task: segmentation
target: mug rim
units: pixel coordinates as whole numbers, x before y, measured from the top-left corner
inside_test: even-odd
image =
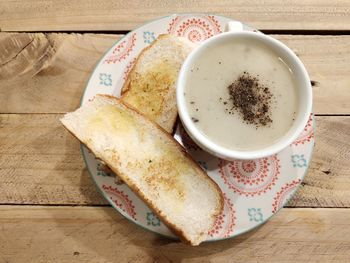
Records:
[[[259,32],[239,31],[229,31],[214,36],[204,41],[191,52],[185,60],[180,70],[176,87],[176,97],[178,110],[181,121],[187,133],[195,142],[197,144],[206,151],[216,156],[227,160],[242,159],[254,159],[266,157],[274,154],[282,150],[296,140],[306,125],[312,110],[312,90],[309,76],[303,64],[293,51],[284,44],[278,40]],[[285,55],[293,60],[286,64],[289,66],[293,64],[300,70],[303,85],[298,90],[302,90],[306,100],[306,109],[299,114],[303,117],[295,124],[282,136],[275,142],[265,147],[252,150],[239,150],[229,149],[214,142],[204,135],[200,131],[191,120],[187,109],[185,97],[183,94],[185,90],[185,85],[186,77],[190,69],[189,68],[194,58],[205,48],[209,45],[216,45],[214,43],[221,39],[233,37],[236,38],[242,36],[247,36],[264,41],[264,43],[275,49],[279,47]],[[299,103],[298,109],[300,109],[300,105]]]

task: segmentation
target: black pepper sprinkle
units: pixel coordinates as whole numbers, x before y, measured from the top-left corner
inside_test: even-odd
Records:
[[[196,118],[192,117],[192,119],[191,117],[192,121],[196,123],[197,122],[198,122],[200,121]]]
[[[232,106],[231,111],[233,115],[233,110],[238,111],[246,123],[255,125],[257,129],[259,125],[260,126],[266,126],[272,123],[270,108],[270,105],[273,98],[269,88],[263,85],[259,82],[258,78],[251,75],[245,71],[232,84],[228,86],[229,96],[230,94],[230,101],[232,102]]]
[[[223,62],[219,61],[218,64],[221,64]]]
[[[317,86],[318,86],[319,82],[313,80],[309,81],[311,82],[312,87]]]
[[[190,104],[195,104],[195,102],[193,101],[191,101]]]

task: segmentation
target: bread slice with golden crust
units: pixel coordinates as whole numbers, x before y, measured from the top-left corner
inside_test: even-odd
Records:
[[[187,154],[181,146],[166,132],[156,124],[137,111],[118,99],[107,95],[97,95],[94,99],[72,113],[67,113],[61,120],[64,126],[93,152],[96,157],[104,161],[134,192],[138,194],[169,228],[185,242],[196,246],[207,238],[208,231],[212,229],[217,216],[223,211],[223,197],[220,188]]]
[[[123,86],[122,91],[122,100],[126,102],[156,122],[168,132],[172,132],[177,118],[176,95],[176,81],[183,62],[189,53],[193,50],[194,44],[185,38],[163,34],[158,37],[153,43],[142,51],[138,57]]]

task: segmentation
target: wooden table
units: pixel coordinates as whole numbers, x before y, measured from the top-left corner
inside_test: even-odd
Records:
[[[123,1],[119,0],[35,1],[1,0],[0,5],[0,208],[0,262],[350,262],[350,34],[350,1],[307,0],[303,1],[256,0],[252,1],[173,1],[163,0]],[[60,124],[58,120],[64,113],[76,109],[85,86],[94,66],[105,51],[123,34],[149,20],[174,12],[209,12],[232,17],[245,22],[282,41],[292,48],[304,62],[313,80],[314,103],[317,125],[314,155],[308,174],[298,192],[285,208],[262,227],[233,239],[191,247],[166,239],[142,229],[126,220],[107,204],[106,200],[99,194],[87,172],[80,153],[79,144]]]

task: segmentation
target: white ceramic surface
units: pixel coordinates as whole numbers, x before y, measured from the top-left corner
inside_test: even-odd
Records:
[[[209,240],[217,240],[232,237],[252,229],[263,223],[276,213],[292,195],[300,184],[310,160],[314,143],[313,120],[312,114],[302,133],[294,142],[278,154],[261,159],[229,162],[215,157],[201,150],[188,136],[182,127],[178,126],[174,137],[193,157],[219,185],[225,195],[225,205],[223,214],[218,218],[214,227],[209,234]],[[187,37],[192,41],[199,42],[222,32],[227,22],[232,20],[221,16],[198,14],[181,14],[162,18],[142,26],[131,32],[114,44],[97,65],[89,80],[81,104],[85,103],[97,94],[111,94],[119,97],[121,88],[139,52],[150,44],[159,34],[168,33]],[[88,169],[99,190],[115,209],[132,222],[144,228],[171,238],[175,237],[144,203],[141,199],[137,196],[124,184],[116,182],[114,175],[104,169],[102,164],[82,145],[82,152]],[[243,25],[244,30],[254,30],[250,27]]]
[[[187,58],[181,68],[177,84],[177,102],[180,119],[189,135],[201,148],[216,156],[227,160],[242,159],[248,160],[266,157],[278,153],[292,143],[300,134],[306,125],[312,110],[312,90],[308,74],[304,66],[298,57],[285,45],[281,42],[269,36],[257,32],[245,31],[240,31],[239,23],[229,23],[230,31],[219,34],[206,40],[197,47]],[[187,77],[194,65],[194,61],[204,57],[208,54],[207,50],[223,43],[232,43],[239,39],[245,39],[249,41],[262,43],[276,53],[286,63],[293,73],[298,91],[298,106],[296,118],[288,132],[282,136],[272,144],[266,147],[255,150],[236,150],[216,144],[210,137],[204,135],[191,119],[190,113],[188,111],[185,94],[187,88],[186,83]]]

